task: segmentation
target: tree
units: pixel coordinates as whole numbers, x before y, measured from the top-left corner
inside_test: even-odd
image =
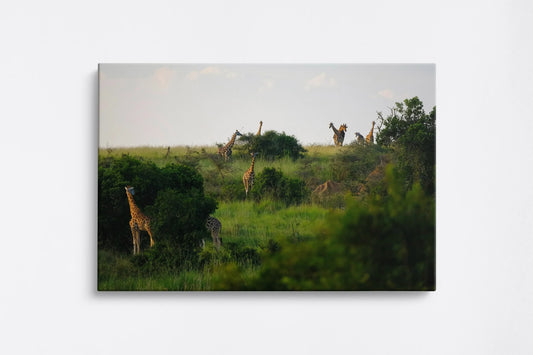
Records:
[[[378,111],[378,126],[377,143],[392,148],[395,153],[396,162],[406,181],[406,188],[410,187],[418,180],[426,193],[435,194],[436,128],[436,110],[435,106],[429,114],[425,113],[422,103],[417,96],[395,104],[388,116],[384,117],[382,113]]]
[[[282,132],[281,134],[275,131],[266,131],[263,135],[259,136],[252,134],[246,134],[240,137],[239,138],[239,142],[243,143],[236,148],[243,156],[247,156],[251,152],[259,153],[259,156],[263,159],[273,160],[278,158],[289,157],[293,159],[297,159],[303,157],[303,153],[306,151],[294,136],[289,136]]]

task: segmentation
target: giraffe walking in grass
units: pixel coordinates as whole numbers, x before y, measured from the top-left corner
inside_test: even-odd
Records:
[[[246,198],[247,197],[248,191],[252,189],[254,183],[255,175],[254,168],[255,158],[257,154],[258,153],[251,153],[252,159],[251,165],[249,169],[244,173],[243,178],[243,182],[246,194]]]
[[[333,128],[334,134],[333,139],[336,146],[342,146],[347,128],[347,124],[343,124],[339,127],[338,131],[333,124],[334,123],[330,123],[329,128]]]
[[[231,159],[232,152],[232,148],[235,143],[236,137],[238,136],[242,136],[242,134],[237,130],[236,130],[229,142],[218,150],[218,154],[224,157],[226,162],[227,161]]]
[[[139,208],[135,203],[133,198],[134,190],[132,186],[126,186],[125,188],[129,204],[131,216],[130,225],[133,241],[133,255],[140,253],[140,235],[141,231],[145,231],[149,234],[150,238],[150,247],[153,247],[154,242],[150,227],[150,218],[141,212]]]

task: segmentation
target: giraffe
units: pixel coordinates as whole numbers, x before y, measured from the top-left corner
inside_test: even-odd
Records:
[[[358,132],[355,133],[357,143],[360,144],[364,144],[365,142],[365,138]]]
[[[209,215],[206,221],[206,227],[211,233],[213,240],[213,244],[215,245],[217,252],[222,244],[222,238],[219,237],[219,235],[222,225],[220,221],[216,218]],[[202,240],[202,245],[205,246],[205,240]]]
[[[344,139],[347,126],[346,124],[341,125],[339,128],[339,130],[337,130],[333,124],[334,123],[330,123],[329,128],[332,128],[334,132],[334,137],[333,135],[334,142],[336,146],[342,146]]]
[[[371,144],[375,143],[374,142],[374,139],[373,134],[375,122],[373,120],[372,122],[372,127],[369,133],[366,137],[366,143]]]
[[[248,191],[252,189],[254,182],[255,177],[254,168],[255,158],[257,154],[258,153],[251,153],[252,159],[251,165],[249,169],[244,173],[243,178],[243,183],[245,188],[246,196],[247,196]]]
[[[140,250],[140,235],[141,231],[147,231],[150,237],[150,247],[153,247],[154,243],[153,238],[150,227],[150,220],[147,216],[142,213],[135,203],[133,198],[134,190],[132,186],[126,186],[125,188],[129,204],[131,216],[132,217],[129,223],[131,229],[133,240],[133,255],[138,254]]]
[[[261,120],[260,123],[259,129],[256,135],[256,136],[260,136],[261,134],[261,130],[263,122]]]
[[[232,148],[235,142],[236,138],[236,136],[242,136],[242,134],[237,130],[236,130],[231,139],[226,145],[220,148],[219,147],[218,154],[225,157],[225,161],[227,161],[232,158],[231,157],[232,153]]]

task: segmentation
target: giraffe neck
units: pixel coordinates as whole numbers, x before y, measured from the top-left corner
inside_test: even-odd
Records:
[[[260,126],[258,131],[256,135],[259,136],[261,135],[262,122],[260,122]]]
[[[133,197],[129,191],[127,191],[127,195],[130,209],[130,212],[132,216],[135,214],[139,214],[140,212],[140,210],[135,203]]]
[[[334,132],[334,133],[338,135],[339,133],[339,132],[335,127],[333,124],[332,126],[331,126]]]
[[[234,145],[236,138],[237,132],[235,132],[232,137],[231,139],[226,146],[226,148],[230,148]]]
[[[251,172],[255,171],[254,170],[255,157],[255,155],[252,159],[251,165],[248,171]]]

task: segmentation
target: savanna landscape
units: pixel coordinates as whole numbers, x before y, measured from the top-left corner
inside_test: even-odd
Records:
[[[427,110],[417,96],[396,103],[388,112],[379,112],[363,127],[342,126],[343,122],[324,121],[324,130],[333,137],[330,145],[302,145],[297,137],[276,131],[275,126],[262,131],[259,122],[247,132],[223,132],[224,136],[233,135],[234,140],[229,157],[225,148],[229,142],[202,146],[146,146],[122,148],[98,148],[98,291],[261,291],[360,290],[435,290],[435,153],[436,107]],[[144,216],[148,222],[150,234],[144,230]],[[219,223],[205,225],[210,217]],[[134,209],[140,214],[133,224]]]

